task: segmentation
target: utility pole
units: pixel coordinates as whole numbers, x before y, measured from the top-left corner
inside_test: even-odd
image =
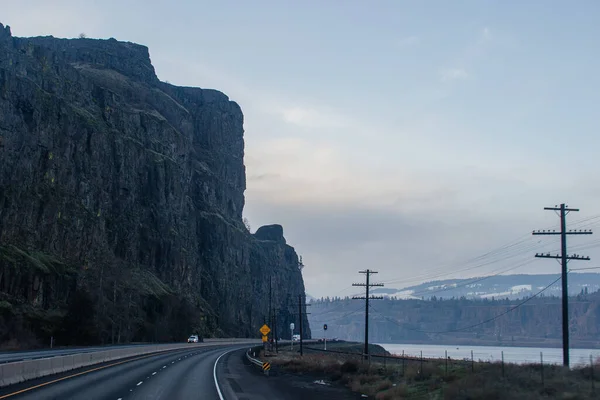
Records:
[[[280,309],[281,308],[276,308],[274,309],[273,320],[273,333],[275,344],[275,348],[276,354],[278,351],[278,341],[277,322],[277,315]]]
[[[369,296],[369,291],[370,287],[378,287],[385,286],[381,283],[375,284],[370,284],[370,275],[379,273],[368,269],[364,271],[359,271],[359,273],[366,274],[366,283],[355,283],[351,286],[364,286],[366,291],[366,295],[364,297],[360,296],[354,296],[353,299],[365,299],[365,332],[364,355],[367,359],[369,354],[368,343],[368,337],[369,315],[369,300],[382,299],[384,298],[381,296]]]
[[[590,260],[590,258],[574,254],[570,256],[567,253],[567,235],[588,235],[592,234],[592,230],[571,230],[567,231],[566,226],[566,215],[570,212],[578,212],[580,209],[569,208],[564,203],[559,206],[551,207],[545,207],[544,210],[559,211],[561,230],[558,232],[554,230],[550,231],[543,230],[533,231],[533,235],[561,235],[561,255],[540,254],[536,253],[535,257],[540,258],[546,258],[561,259],[562,299],[562,325],[563,347],[563,365],[569,368],[569,323],[568,300],[568,294],[567,265],[569,260]]]
[[[307,307],[312,305],[310,304],[306,304],[302,299],[303,294],[299,294],[298,297],[298,302],[297,304],[299,308],[298,312],[299,320],[300,343],[300,354],[302,357],[303,353],[303,336],[304,338],[303,331],[303,315],[307,315],[311,313],[301,311],[303,307]],[[293,341],[293,336],[292,338],[292,343]]]
[[[272,276],[269,276],[269,324],[271,328],[273,328],[273,322],[272,305]],[[273,338],[273,329],[270,331],[271,341]],[[272,351],[272,344],[270,343],[269,342],[271,351]]]

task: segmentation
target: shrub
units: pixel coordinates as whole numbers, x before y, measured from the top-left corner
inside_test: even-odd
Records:
[[[358,372],[359,367],[357,362],[353,360],[350,360],[346,361],[341,365],[340,370],[343,373],[354,373]]]

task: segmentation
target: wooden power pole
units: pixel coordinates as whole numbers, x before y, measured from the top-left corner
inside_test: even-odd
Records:
[[[544,210],[550,210],[559,212],[561,227],[560,231],[540,230],[531,232],[534,235],[561,235],[561,255],[541,254],[536,254],[535,257],[540,258],[546,258],[561,259],[562,299],[562,325],[563,347],[563,365],[569,368],[569,323],[568,300],[568,280],[567,275],[568,271],[567,266],[569,260],[590,260],[590,258],[574,254],[570,256],[567,253],[567,235],[587,235],[592,234],[592,230],[571,230],[567,231],[566,226],[566,215],[570,212],[578,212],[580,209],[569,208],[564,203],[559,206],[551,207],[545,207]]]
[[[300,338],[300,354],[302,357],[303,353],[303,340],[304,336],[303,331],[303,315],[306,315],[311,314],[305,311],[303,313],[303,307],[305,308],[309,306],[311,306],[311,304],[306,304],[306,302],[302,300],[303,295],[299,293],[298,298],[298,303],[296,304],[298,307],[299,326]],[[293,335],[292,337],[292,343],[293,341]]]
[[[370,275],[379,273],[368,269],[364,271],[359,271],[359,273],[366,274],[366,283],[355,283],[351,286],[361,286],[365,287],[366,292],[365,296],[354,296],[353,299],[365,299],[365,332],[364,355],[367,359],[369,355],[368,340],[369,316],[369,300],[382,299],[384,298],[381,296],[369,296],[369,291],[370,287],[379,287],[384,286],[383,283],[379,283],[375,284],[370,283]]]

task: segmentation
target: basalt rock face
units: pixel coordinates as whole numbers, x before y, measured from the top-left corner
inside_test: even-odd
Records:
[[[33,343],[54,335],[63,344],[142,340],[182,340],[193,331],[205,335],[256,336],[269,311],[269,280],[271,275],[273,307],[283,309],[280,325],[289,323],[288,302],[305,291],[296,253],[284,240],[282,228],[277,235],[250,235],[242,222],[245,185],[243,115],[239,106],[219,91],[169,85],[157,79],[146,47],[114,40],[58,39],[52,37],[16,38],[0,23],[0,341],[27,338]]]

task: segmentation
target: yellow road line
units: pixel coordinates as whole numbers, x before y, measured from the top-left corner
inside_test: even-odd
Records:
[[[142,359],[157,355],[157,353],[153,353],[148,355],[142,356],[136,358],[118,362],[89,370],[78,373],[61,378],[48,382],[40,384],[24,389],[8,394],[0,396],[0,400],[10,397],[45,386],[61,381],[71,378],[89,373],[125,363]]]

